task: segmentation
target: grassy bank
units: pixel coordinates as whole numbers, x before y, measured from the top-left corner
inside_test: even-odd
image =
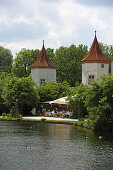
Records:
[[[0,117],[0,120],[3,121],[29,121],[36,122],[49,123],[53,123],[66,124],[73,124],[77,125],[77,121],[73,120],[74,119],[64,120],[66,119],[62,120],[49,120],[45,118],[38,119],[34,119],[30,118],[32,119],[28,118],[29,119],[25,118],[9,118],[5,117],[4,119],[4,117]]]

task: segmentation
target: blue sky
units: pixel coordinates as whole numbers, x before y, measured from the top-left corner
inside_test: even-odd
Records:
[[[104,44],[113,45],[113,0],[92,0],[94,1],[88,0],[17,0],[19,1],[13,0],[0,0],[0,45],[11,50],[13,54],[19,52],[22,48],[33,49],[42,49],[42,41],[45,40],[45,48],[53,48],[55,49],[61,46],[69,46],[72,44],[78,45],[81,44],[90,46],[94,38],[94,31],[97,30],[97,37],[99,42],[103,42]]]

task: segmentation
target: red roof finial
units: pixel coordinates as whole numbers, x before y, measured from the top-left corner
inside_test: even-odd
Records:
[[[96,29],[95,31],[95,38],[96,36]]]
[[[43,49],[44,47],[44,39],[43,41]]]

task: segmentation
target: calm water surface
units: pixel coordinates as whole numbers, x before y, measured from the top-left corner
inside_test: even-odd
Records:
[[[0,170],[113,170],[113,133],[96,133],[92,131],[85,129],[69,125],[54,124],[50,124],[33,122],[6,122],[0,121]],[[99,139],[100,134],[102,137],[102,139]],[[88,139],[85,138],[88,137]]]

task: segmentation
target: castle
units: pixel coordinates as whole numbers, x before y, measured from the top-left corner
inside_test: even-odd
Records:
[[[109,75],[109,68],[110,62],[111,60],[111,74],[113,77],[113,57],[110,58],[110,60],[105,57],[100,48],[99,45],[96,35],[96,31],[95,30],[95,35],[94,40],[90,49],[86,57],[81,60],[82,66],[82,83],[90,85],[92,81],[100,81],[102,75]],[[39,86],[46,82],[52,81],[50,80],[56,81],[56,66],[52,63],[47,54],[44,45],[44,40],[43,42],[43,46],[40,54],[36,61],[31,65],[31,72],[33,80],[37,83],[37,86]]]

